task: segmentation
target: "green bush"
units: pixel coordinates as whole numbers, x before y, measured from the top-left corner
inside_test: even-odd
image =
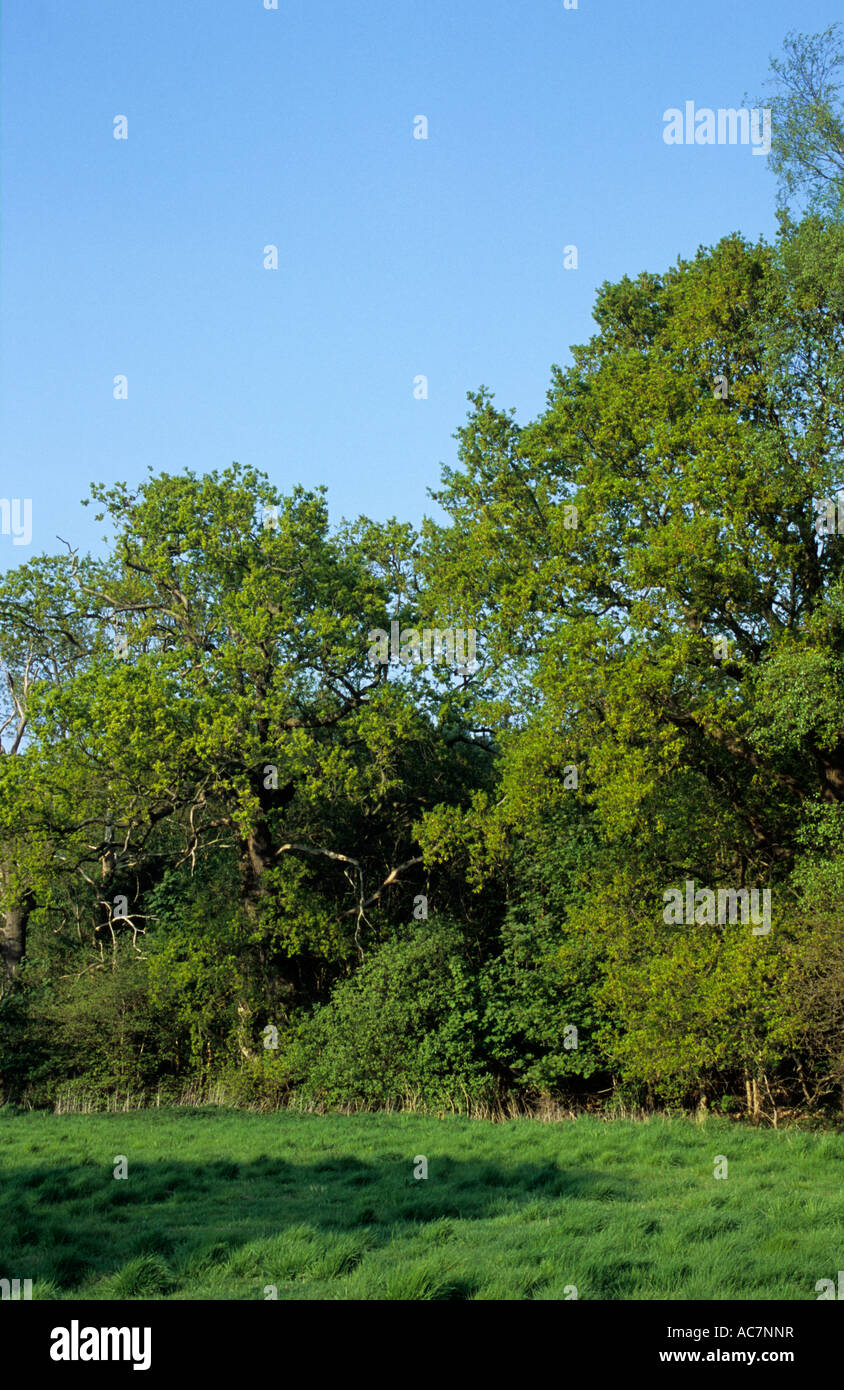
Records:
[[[337,985],[329,1003],[317,1009],[285,1043],[269,1071],[286,1073],[295,1094],[331,1104],[358,1103],[379,1107],[412,1099],[424,1106],[452,1105],[462,1107],[473,1101],[491,1101],[495,1091],[494,1079],[482,1058],[479,1048],[481,1004],[476,971],[459,928],[446,919],[436,918],[414,924],[396,939],[388,941],[366,959],[354,975]]]
[[[537,1094],[569,1089],[574,1078],[587,1078],[602,1070],[605,1062],[592,1037],[594,1014],[590,970],[582,957],[574,973],[561,953],[562,929],[546,916],[527,923],[509,921],[503,930],[501,950],[486,966],[482,975],[484,1049],[493,1068],[508,1088]]]
[[[40,1104],[72,1092],[102,1099],[117,1092],[150,1093],[169,1072],[168,1061],[173,1045],[169,1023],[149,999],[147,962],[137,956],[127,941],[87,968],[58,982],[49,994],[43,987],[4,1000],[0,1015],[0,1087],[9,1099],[25,1094]]]

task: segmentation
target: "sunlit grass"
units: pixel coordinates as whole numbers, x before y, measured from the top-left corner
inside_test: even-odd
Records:
[[[526,1119],[503,1123],[412,1115],[265,1115],[207,1108],[94,1115],[0,1114],[0,1277],[34,1280],[34,1298],[162,1299],[322,1299],[398,1300],[485,1299],[617,1299],[816,1299],[815,1283],[844,1269],[844,1135],[755,1131],[715,1120],[600,1121],[585,1117],[549,1125]],[[128,1179],[112,1176],[117,1155],[128,1159]],[[728,1178],[713,1177],[718,1154],[728,1158]],[[414,1160],[427,1158],[429,1178],[414,1179]]]

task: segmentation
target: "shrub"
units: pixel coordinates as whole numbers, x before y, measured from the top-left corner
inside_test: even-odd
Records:
[[[480,1001],[477,974],[468,957],[467,945],[458,927],[446,919],[433,918],[409,927],[402,935],[381,945],[350,978],[337,985],[329,1003],[317,1009],[286,1044],[277,1064],[285,1070],[297,1095],[335,1104],[352,1103],[380,1106],[400,1103],[412,1096],[422,1105],[462,1107],[473,1101],[491,1101],[495,1089],[493,1079],[479,1052]]]

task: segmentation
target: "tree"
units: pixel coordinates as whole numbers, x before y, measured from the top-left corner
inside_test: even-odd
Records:
[[[665,274],[602,287],[595,312],[600,331],[567,372],[556,369],[548,409],[536,423],[521,429],[481,392],[461,436],[462,472],[448,470],[438,500],[451,515],[451,526],[428,526],[427,572],[432,592],[442,604],[455,593],[481,613],[485,643],[498,672],[491,707],[506,727],[501,737],[523,790],[506,780],[509,811],[538,804],[549,790],[530,771],[541,768],[562,792],[565,765],[580,762],[606,825],[628,826],[648,801],[663,807],[666,790],[689,774],[734,826],[743,855],[771,867],[787,849],[791,799],[844,797],[844,735],[831,716],[804,730],[788,752],[769,735],[771,684],[766,674],[775,657],[822,642],[837,653],[837,631],[825,619],[842,580],[842,539],[818,531],[818,499],[833,495],[839,479],[844,399],[839,304],[843,284],[842,235],[834,228],[836,282],[809,273],[797,284],[786,278],[787,247],[752,246],[733,236]],[[712,391],[719,373],[729,380],[728,400]],[[573,505],[579,524],[566,526]]]
[[[667,272],[602,286],[595,309],[598,331],[565,371],[556,367],[546,412],[523,428],[481,389],[459,438],[461,469],[446,470],[438,499],[450,520],[426,529],[426,571],[433,603],[474,606],[488,655],[487,697],[480,705],[503,747],[501,788],[494,798],[476,797],[470,809],[426,816],[422,839],[429,856],[469,845],[479,881],[520,836],[535,836],[552,809],[575,797],[600,839],[579,899],[570,903],[558,937],[562,958],[586,960],[602,974],[603,1042],[622,1070],[650,1082],[688,1068],[690,1053],[671,1050],[647,1004],[655,951],[663,964],[658,989],[678,1002],[677,1045],[701,1032],[679,1000],[687,999],[707,1028],[732,989],[744,989],[747,1007],[710,1066],[747,1068],[750,1089],[790,1047],[790,1034],[775,1009],[790,963],[796,909],[789,880],[801,810],[844,802],[843,536],[818,522],[842,480],[844,230],[816,217],[786,228],[773,246],[732,236]],[[687,878],[704,885],[776,885],[780,918],[774,942],[721,949],[711,928],[704,956],[662,925],[662,890]]]
[[[41,557],[7,574],[0,585],[0,781],[0,887],[3,909],[0,937],[0,989],[17,974],[26,951],[27,927],[39,898],[49,897],[51,880],[55,875],[53,836],[61,826],[66,832],[78,813],[78,805],[70,811],[73,789],[61,786],[41,756],[33,726],[34,709],[40,691],[66,686],[89,659],[97,638],[96,617],[82,601],[68,564],[62,557]],[[86,561],[79,572],[90,576],[92,566]]]
[[[841,26],[837,22],[818,35],[791,33],[785,39],[783,57],[770,59],[773,76],[773,136],[770,156],[772,169],[779,176],[781,201],[785,207],[794,196],[813,211],[840,216],[844,208],[844,106],[841,99],[841,71],[844,61]]]
[[[134,492],[124,485],[91,489],[116,530],[113,546],[103,562],[81,561],[73,551],[54,567],[53,607],[68,587],[90,630],[67,678],[36,680],[30,693],[28,764],[53,788],[44,799],[29,789],[52,875],[83,879],[98,938],[147,922],[144,898],[172,868],[195,867],[222,853],[231,865],[231,909],[261,973],[281,981],[288,1000],[311,995],[322,962],[359,958],[379,929],[370,918],[422,875],[422,856],[413,831],[418,814],[440,797],[459,797],[484,774],[480,751],[463,734],[461,710],[418,672],[391,675],[369,661],[368,631],[383,624],[389,603],[403,619],[409,596],[395,593],[396,576],[410,571],[413,537],[408,528],[361,523],[330,535],[324,495],[299,489],[282,499],[263,476],[235,465],[221,474],[152,477]],[[24,786],[8,799],[10,845],[20,816]],[[22,598],[10,616],[10,633],[25,604]]]

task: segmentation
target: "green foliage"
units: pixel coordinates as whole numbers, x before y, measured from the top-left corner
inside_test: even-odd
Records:
[[[146,962],[139,960],[127,943],[122,943],[101,962],[87,967],[77,975],[57,981],[48,994],[37,991],[23,999],[19,994],[3,1001],[0,1007],[0,1089],[10,1099],[22,1094],[51,1101],[75,1092],[102,1101],[116,1094],[149,1097],[172,1072],[177,1042],[173,1019],[157,1008],[149,986]]]
[[[497,945],[480,974],[484,1006],[483,1029],[484,1049],[507,1088],[532,1096],[580,1089],[579,1078],[590,1079],[606,1070],[607,1059],[594,1038],[599,1019],[594,995],[600,976],[587,952],[581,948],[574,959],[568,921],[571,897],[582,894],[595,861],[596,845],[592,829],[579,804],[569,797],[549,823],[538,826],[529,844],[520,844],[514,856],[512,897]]]
[[[529,1097],[571,1091],[573,1078],[587,1078],[605,1069],[605,1059],[595,1048],[592,1032],[596,1019],[593,984],[582,965],[572,976],[560,959],[560,932],[543,922],[527,926],[515,921],[504,928],[501,952],[485,967],[481,987],[484,999],[483,1040],[485,1053],[510,1088]]]
[[[779,177],[782,204],[796,196],[810,207],[840,214],[844,208],[844,106],[841,99],[841,71],[844,64],[841,24],[834,24],[815,36],[791,32],[785,39],[783,56],[770,61],[774,77],[773,112],[774,133],[770,156],[772,169]]]
[[[330,1001],[305,1022],[280,1059],[280,1066],[289,1069],[294,1092],[330,1103],[357,1102],[379,1107],[412,1099],[426,1105],[460,1104],[491,1098],[495,1087],[478,1050],[479,998],[477,975],[460,929],[449,920],[435,917],[409,928],[403,935],[383,944],[362,963],[351,978],[337,985]]]

